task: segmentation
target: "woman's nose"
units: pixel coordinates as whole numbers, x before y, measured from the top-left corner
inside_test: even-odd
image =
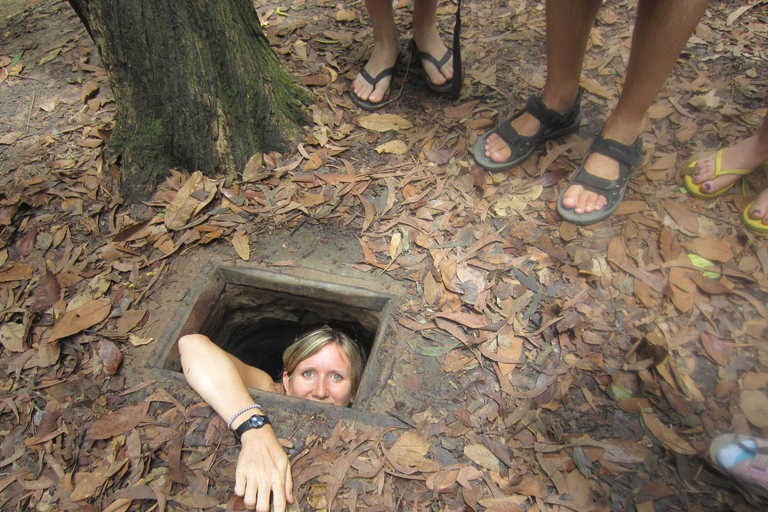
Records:
[[[323,399],[328,396],[328,387],[324,379],[319,379],[313,391],[314,395],[318,398]]]

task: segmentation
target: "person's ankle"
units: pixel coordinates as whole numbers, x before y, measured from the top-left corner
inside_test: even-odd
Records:
[[[575,91],[561,90],[551,91],[545,87],[545,88],[542,94],[542,102],[550,109],[562,114],[569,110],[574,104],[578,96],[578,86]]]

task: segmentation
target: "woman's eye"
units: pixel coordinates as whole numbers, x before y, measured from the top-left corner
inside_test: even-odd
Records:
[[[306,378],[310,378],[313,376],[313,372],[311,371],[306,371],[302,373],[302,376]]]
[[[343,380],[343,377],[341,375],[337,374],[333,374],[331,378],[334,380],[338,381]]]

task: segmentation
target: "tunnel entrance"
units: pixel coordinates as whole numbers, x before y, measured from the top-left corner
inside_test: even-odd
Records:
[[[205,335],[226,351],[245,362],[264,370],[277,381],[282,372],[282,354],[286,347],[311,326],[329,325],[345,332],[359,343],[368,357],[362,379],[357,392],[358,404],[373,391],[374,383],[379,382],[381,369],[371,361],[376,361],[388,318],[396,297],[365,289],[321,281],[309,280],[266,271],[217,268],[187,311],[176,325],[167,330],[157,366],[166,370],[181,371],[178,349],[176,341],[185,334],[200,333]]]

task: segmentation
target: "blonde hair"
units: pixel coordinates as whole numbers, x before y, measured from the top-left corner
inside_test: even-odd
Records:
[[[298,364],[317,353],[329,344],[335,344],[339,346],[347,357],[350,365],[350,374],[352,381],[352,393],[356,392],[362,376],[364,361],[364,355],[360,346],[346,334],[325,325],[298,337],[294,343],[287,348],[283,354],[284,369],[290,377]]]

